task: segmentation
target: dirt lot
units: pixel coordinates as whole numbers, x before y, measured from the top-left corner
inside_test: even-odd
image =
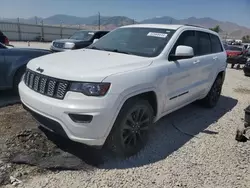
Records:
[[[244,110],[250,103],[250,77],[243,77],[243,71],[228,69],[222,96],[217,107],[212,110],[205,109],[195,104],[190,105],[164,118],[157,123],[147,147],[139,154],[126,160],[114,159],[102,151],[96,150],[65,140],[45,131],[45,133],[37,128],[37,124],[28,113],[24,111],[20,104],[2,107],[6,101],[15,103],[17,98],[9,97],[7,93],[1,94],[0,123],[0,184],[5,184],[5,188],[12,187],[11,183],[26,188],[51,187],[55,188],[78,187],[159,187],[174,188],[172,187],[205,188],[249,188],[250,182],[250,142],[240,143],[235,141],[235,132],[238,126],[243,126]]]
[[[12,41],[14,42],[10,42],[10,44],[16,46],[14,47],[27,48],[32,48],[45,49],[49,49],[51,44],[50,42],[43,42],[45,43],[37,42],[28,42],[30,43],[26,42],[16,42]]]

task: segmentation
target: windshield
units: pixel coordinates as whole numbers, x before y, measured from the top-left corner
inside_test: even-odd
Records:
[[[70,37],[70,39],[81,40],[87,41],[91,39],[94,35],[94,32],[88,31],[79,31],[75,33]]]
[[[100,39],[95,43],[89,46],[89,48],[100,50],[111,51],[119,53],[123,53],[146,57],[154,57],[160,54],[164,48],[175,31],[175,30],[166,29],[150,28],[138,28],[120,28],[113,31],[106,35]]]

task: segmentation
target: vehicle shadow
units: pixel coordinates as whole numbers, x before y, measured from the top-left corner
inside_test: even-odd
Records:
[[[13,93],[11,90],[6,90],[8,91],[0,91],[0,108],[3,107],[10,105],[11,105],[15,104],[20,103],[20,99],[18,95]]]
[[[232,110],[236,105],[238,101],[232,98],[224,96],[221,97],[216,108],[212,109],[206,109],[196,104],[192,104],[168,115],[157,122],[155,128],[150,136],[148,144],[138,155],[123,160],[111,156],[103,150],[99,150],[85,146],[81,144],[72,142],[59,136],[55,136],[54,134],[44,130],[46,136],[62,150],[70,153],[83,160],[85,163],[96,166],[102,169],[123,169],[137,167],[157,162],[164,159],[172,153],[180,148],[192,138],[199,139],[198,133],[207,134],[211,136],[219,136],[217,132],[206,130],[209,126],[216,126],[215,122],[216,122],[228,112]]]

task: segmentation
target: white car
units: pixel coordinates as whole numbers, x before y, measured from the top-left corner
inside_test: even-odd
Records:
[[[21,100],[25,108],[31,112],[41,125],[50,130],[65,136],[74,141],[97,147],[107,146],[119,156],[130,156],[135,154],[144,147],[148,138],[148,134],[156,121],[168,114],[197,100],[202,100],[205,106],[210,107],[216,106],[220,96],[225,75],[226,63],[226,52],[217,33],[201,27],[182,25],[137,24],[137,25],[125,26],[114,30],[103,37],[86,49],[58,53],[37,58],[32,60],[28,63],[26,72],[19,86]]]

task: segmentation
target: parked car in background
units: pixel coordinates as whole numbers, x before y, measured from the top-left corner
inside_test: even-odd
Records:
[[[245,46],[245,48],[247,52],[247,56],[250,57],[250,44],[248,43],[243,45]]]
[[[245,76],[250,76],[250,59],[249,57],[243,69]]]
[[[70,50],[85,48],[86,47],[93,43],[95,39],[99,39],[108,33],[110,31],[89,31],[84,30],[74,33],[70,38],[66,39],[60,39],[52,41],[51,48],[52,51],[55,52],[60,52]]]
[[[19,90],[17,89],[18,85],[19,81],[20,83],[21,78],[24,73],[26,69],[26,65],[31,59],[52,53],[48,50],[33,49],[17,48],[9,47],[1,43],[0,44],[0,90],[13,89],[15,92]]]
[[[237,67],[238,69],[241,64],[245,64],[247,60],[247,51],[244,46],[227,45],[224,45],[225,51],[226,49],[227,57],[227,63],[231,64],[231,68],[234,68],[235,64],[239,65]]]
[[[9,40],[7,36],[6,37],[2,31],[0,31],[0,43],[7,45],[9,45]]]
[[[193,26],[157,24],[139,24],[118,28],[83,50],[72,51],[40,57],[30,61],[27,66],[27,70],[23,79],[19,85],[20,98],[25,108],[45,127],[74,141],[93,146],[106,146],[119,156],[130,156],[135,154],[145,146],[154,123],[162,117],[197,100],[201,100],[203,105],[209,108],[215,107],[220,97],[225,76],[226,62],[226,53],[217,33],[207,29]]]

